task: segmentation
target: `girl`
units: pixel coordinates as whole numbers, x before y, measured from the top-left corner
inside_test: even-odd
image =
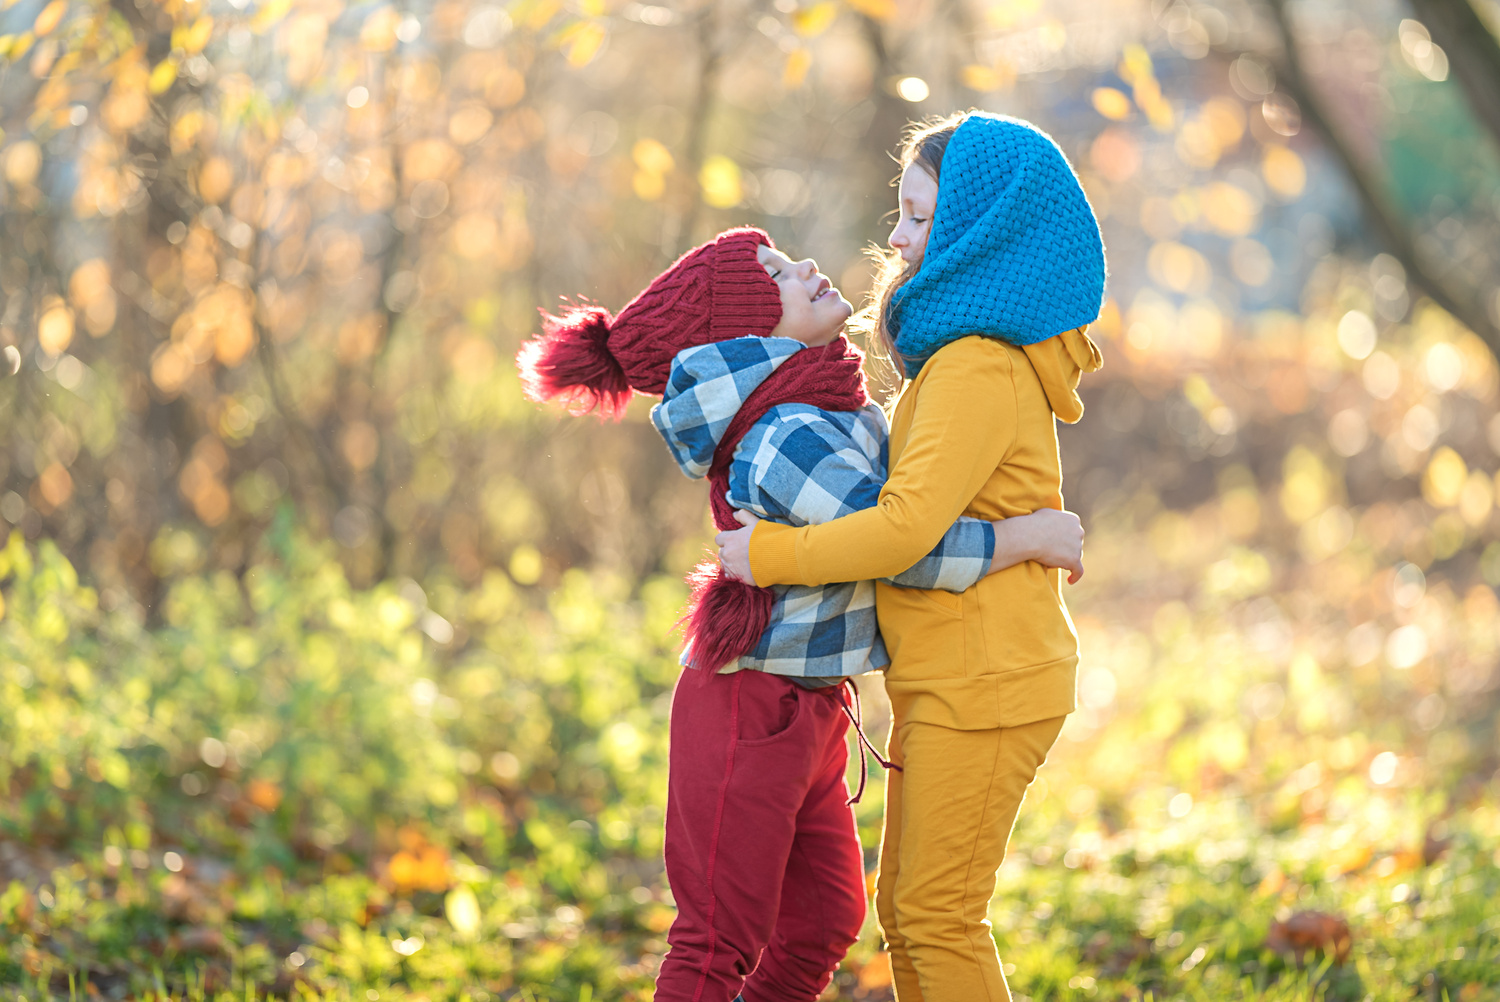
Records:
[[[1083,330],[1099,313],[1105,276],[1102,242],[1093,213],[1066,159],[1050,138],[1025,122],[973,112],[912,133],[903,149],[899,221],[889,241],[899,257],[881,287],[873,322],[907,383],[892,415],[891,474],[875,507],[820,525],[798,528],[766,522],[720,536],[721,558],[730,574],[761,585],[801,584],[883,577],[920,555],[961,513],[990,520],[1062,504],[1054,417],[1076,422],[1083,410],[1076,388],[1081,373],[1099,368],[1101,356]],[[877,586],[877,617],[892,660],[886,676],[894,717],[888,756],[905,771],[889,773],[876,902],[900,1002],[999,1002],[1010,998],[985,912],[1021,800],[1073,707],[1078,643],[1060,593],[1060,574],[1035,563],[1022,563],[987,577],[960,595]]]
[[[759,590],[700,573],[683,662],[701,671],[678,682],[672,705],[665,862],[678,911],[654,995],[661,1002],[726,1002],[740,991],[751,1002],[815,1000],[857,935],[865,912],[862,857],[845,788],[845,734],[852,714],[843,694],[848,677],[888,663],[875,628],[873,582]],[[817,523],[875,504],[884,476],[885,419],[865,396],[861,355],[840,336],[852,309],[811,261],[792,262],[758,229],[730,230],[680,259],[615,316],[593,307],[546,319],[546,333],[523,348],[518,362],[533,398],[562,397],[579,410],[619,415],[634,390],[663,396],[651,417],[685,474],[710,479],[716,521],[733,525],[731,502],[796,526]],[[1082,539],[1074,516],[1050,510],[1028,519],[956,520],[892,579],[893,585],[964,591],[991,569],[1031,558],[1076,566]]]

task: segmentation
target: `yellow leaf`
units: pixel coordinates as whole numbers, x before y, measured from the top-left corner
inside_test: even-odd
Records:
[[[1244,189],[1226,182],[1214,182],[1205,187],[1200,194],[1200,205],[1205,220],[1211,228],[1226,236],[1243,236],[1253,231],[1258,224],[1261,205],[1254,195]]]
[[[194,54],[201,52],[211,38],[214,22],[212,16],[204,15],[191,25],[177,28],[172,32],[172,45],[188,54]]]
[[[1115,121],[1119,121],[1128,117],[1131,111],[1131,103],[1128,97],[1118,89],[1110,87],[1101,87],[1094,90],[1092,96],[1092,103],[1097,112],[1106,118]]]
[[[701,169],[699,179],[705,203],[716,208],[731,208],[739,204],[742,199],[741,171],[738,165],[728,157],[721,155],[715,155],[706,159]]]
[[[66,0],[53,0],[53,2],[44,7],[35,20],[33,30],[37,37],[43,37],[56,29],[66,12],[67,8]]]
[[[810,51],[804,48],[797,48],[788,54],[783,74],[783,85],[790,89],[799,88],[805,80],[812,62],[812,55]]]
[[[1469,471],[1463,458],[1450,447],[1444,446],[1437,450],[1426,469],[1422,483],[1422,489],[1425,499],[1435,507],[1451,507],[1459,503],[1469,476]]]
[[[561,0],[525,0],[512,9],[512,15],[515,20],[534,30],[539,30],[547,25],[562,7]]]
[[[857,12],[878,21],[886,21],[893,17],[897,11],[896,0],[847,0],[850,7]]]
[[[28,31],[14,38],[10,44],[9,58],[14,61],[20,60],[28,52],[35,41],[35,37],[32,32]]]
[[[476,895],[467,885],[457,885],[445,897],[445,915],[460,939],[471,941],[477,938],[481,927],[481,911]]]
[[[0,59],[5,59],[8,55],[11,45],[15,39],[15,35],[5,34],[0,36]]]
[[[643,171],[659,175],[672,171],[675,166],[674,158],[668,149],[660,142],[654,138],[646,137],[637,141],[632,148],[632,157],[637,166]]]
[[[972,90],[983,92],[991,92],[1005,90],[1014,84],[1016,77],[1014,69],[1009,63],[1001,62],[993,66],[971,65],[965,66],[961,72],[962,84]]]
[[[42,315],[38,324],[38,340],[40,345],[49,356],[56,357],[66,350],[72,339],[74,332],[74,319],[72,311],[59,300]]]
[[[43,157],[40,146],[32,140],[23,140],[9,147],[3,157],[3,172],[5,177],[11,184],[19,186],[29,184],[36,179],[42,165]]]
[[[1294,151],[1282,145],[1271,145],[1266,148],[1262,163],[1262,173],[1268,187],[1283,199],[1292,200],[1301,195],[1306,185],[1306,170],[1301,157]]]
[[[386,6],[378,9],[367,17],[360,32],[361,45],[368,51],[388,51],[395,47],[398,39],[396,34],[401,18],[399,13],[392,7]]]
[[[158,64],[152,71],[149,78],[148,89],[152,94],[162,94],[170,88],[177,78],[178,70],[176,62],[169,58]]]
[[[654,201],[660,199],[665,191],[665,179],[663,175],[642,170],[637,170],[634,174],[632,180],[632,188],[637,197],[644,201]]]
[[[568,40],[566,44],[566,58],[569,64],[575,68],[582,68],[592,61],[604,42],[606,33],[602,23],[598,21],[589,21],[580,25],[573,31],[568,33]]]
[[[799,9],[791,15],[792,24],[797,33],[804,37],[813,37],[821,33],[831,26],[837,15],[837,8],[833,0],[825,0],[810,7]]]
[[[267,0],[257,11],[256,15],[251,22],[251,27],[254,32],[261,34],[284,18],[291,8],[293,0]]]
[[[1118,71],[1122,79],[1134,86],[1139,84],[1142,80],[1153,78],[1153,66],[1151,57],[1145,48],[1138,44],[1133,43],[1125,47]]]

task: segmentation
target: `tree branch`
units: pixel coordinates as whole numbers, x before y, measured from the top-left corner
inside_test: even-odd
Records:
[[[1410,0],[1412,7],[1435,41],[1447,55],[1452,72],[1467,98],[1469,106],[1477,122],[1489,132],[1498,149],[1500,149],[1500,43],[1475,10],[1469,0]]]
[[[717,25],[714,4],[707,4],[698,14],[697,30],[699,53],[698,81],[690,113],[688,133],[685,146],[685,166],[692,192],[692,199],[685,212],[676,235],[674,257],[684,252],[693,245],[696,226],[701,210],[702,200],[698,185],[706,144],[708,123],[723,54],[715,38]]]
[[[1346,171],[1378,240],[1403,265],[1411,281],[1434,302],[1479,337],[1495,357],[1500,360],[1500,329],[1492,322],[1474,290],[1454,289],[1418,251],[1410,227],[1398,208],[1388,198],[1375,174],[1361,161],[1334,124],[1319,95],[1309,86],[1284,0],[1271,0],[1270,5],[1281,38],[1284,58],[1278,69],[1279,82],[1301,107],[1303,119],[1315,129]]]

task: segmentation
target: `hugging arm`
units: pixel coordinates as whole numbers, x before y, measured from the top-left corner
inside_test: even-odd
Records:
[[[810,584],[892,577],[912,567],[937,546],[1009,451],[1015,437],[1017,410],[1009,354],[974,339],[951,346],[930,360],[901,457],[873,507],[800,528],[764,523],[756,526],[749,543],[749,563],[756,584]]]
[[[818,525],[877,505],[884,481],[857,442],[837,424],[812,414],[798,413],[782,418],[769,434],[751,443],[744,461],[749,465],[748,476],[732,476],[729,500],[735,507],[780,522]],[[996,554],[996,525],[983,520],[962,517],[951,524],[933,547],[908,567],[885,578],[888,583],[903,587],[963,592],[990,571]],[[869,430],[861,428],[855,434],[866,434]]]

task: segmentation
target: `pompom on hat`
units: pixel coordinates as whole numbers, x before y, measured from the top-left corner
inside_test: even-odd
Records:
[[[664,390],[674,356],[685,348],[746,336],[767,337],[781,320],[780,290],[756,258],[759,245],[774,246],[769,236],[757,228],[730,229],[707,243],[687,252],[613,317],[604,307],[578,303],[560,316],[543,313],[543,334],[524,343],[516,359],[526,395],[533,400],[561,400],[573,414],[586,414],[597,407],[603,416],[619,420],[634,391],[658,396]]]

